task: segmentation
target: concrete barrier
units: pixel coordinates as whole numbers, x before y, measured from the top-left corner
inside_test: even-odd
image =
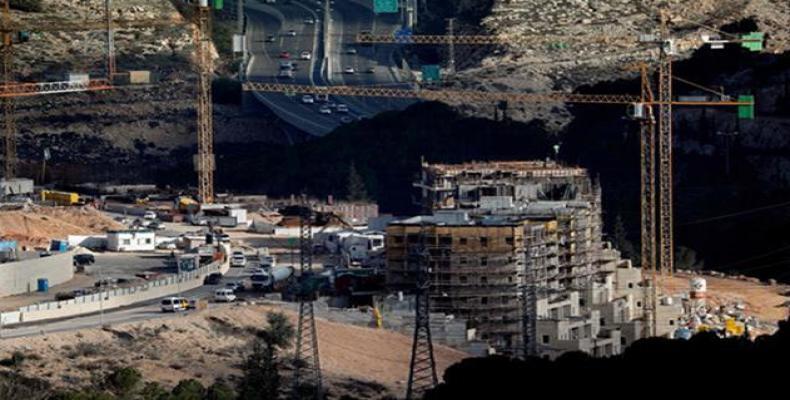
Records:
[[[23,307],[17,311],[0,314],[0,325],[13,325],[13,324],[71,317],[86,314],[109,310],[172,295],[176,293],[191,290],[203,285],[204,279],[208,274],[219,272],[223,274],[227,273],[230,268],[229,258],[226,254],[231,254],[229,245],[222,245],[225,256],[222,260],[217,261],[193,271],[182,273],[178,277],[174,276],[148,282],[143,285],[127,288],[119,288],[77,297],[71,300],[46,302]]]
[[[55,254],[46,257],[34,258],[21,261],[0,264],[0,297],[8,296],[36,291],[38,278],[46,278],[49,282],[49,286],[54,286],[68,281],[72,279],[74,275],[73,258],[74,250]]]

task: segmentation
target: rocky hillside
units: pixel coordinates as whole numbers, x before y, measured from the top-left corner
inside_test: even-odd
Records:
[[[134,179],[137,175],[133,167],[171,162],[170,152],[177,148],[194,146],[195,118],[195,78],[193,60],[192,26],[188,24],[170,1],[150,0],[113,1],[113,18],[117,20],[158,21],[158,27],[143,29],[119,29],[114,32],[118,70],[152,70],[153,85],[98,92],[29,97],[17,100],[20,170],[23,175],[37,176],[43,148],[50,148],[52,156],[47,180],[76,179]],[[86,72],[97,78],[106,76],[106,31],[48,31],[55,21],[64,21],[64,25],[71,26],[99,22],[105,17],[103,0],[41,0],[41,11],[12,10],[12,20],[20,26],[32,28],[29,40],[16,43],[14,49],[14,79],[21,81],[52,81],[63,80],[67,72]],[[231,102],[225,105],[215,104],[215,129],[217,142],[234,142],[254,140],[280,142],[284,140],[283,132],[269,121],[264,110],[248,108],[246,112],[237,104]],[[220,67],[225,61],[217,58],[216,64]],[[168,26],[161,26],[162,21],[170,22]]]
[[[669,5],[671,30],[676,37],[680,60],[686,58],[702,45],[700,34],[705,33],[716,33],[702,26],[717,28],[745,19],[753,19],[757,24],[757,28],[769,35],[767,52],[780,53],[790,49],[790,34],[786,28],[790,23],[790,3],[784,0],[700,0],[696,1],[676,0],[496,0],[488,17],[482,23],[489,33],[503,37],[508,45],[484,58],[477,67],[465,70],[458,75],[458,86],[497,90],[526,90],[530,91],[573,90],[581,86],[623,78],[635,77],[635,73],[624,70],[623,66],[636,61],[649,61],[656,58],[655,46],[638,45],[638,34],[657,33],[659,5]],[[552,106],[512,110],[511,117],[519,119],[539,118],[550,121],[549,127],[561,128],[569,120],[561,108]]]

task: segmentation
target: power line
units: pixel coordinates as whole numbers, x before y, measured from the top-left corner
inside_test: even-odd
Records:
[[[728,218],[733,217],[754,213],[777,208],[785,207],[790,205],[790,201],[781,203],[765,206],[749,209],[727,214],[701,219],[680,224],[680,226],[685,226],[698,224],[710,222]]]

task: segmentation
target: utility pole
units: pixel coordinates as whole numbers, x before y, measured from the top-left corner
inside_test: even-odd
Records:
[[[212,29],[211,24],[211,10],[207,0],[200,0],[195,15],[196,26],[194,40],[196,46],[198,74],[197,125],[197,145],[198,151],[195,157],[194,162],[198,178],[198,197],[203,204],[211,204],[214,200],[214,181],[215,159],[213,151],[213,116],[212,93],[211,89],[213,73],[213,62],[211,52],[212,47],[211,36]]]
[[[299,239],[300,253],[300,286],[298,291],[299,311],[297,328],[293,395],[295,399],[301,399],[301,391],[303,387],[311,389],[316,400],[323,400],[322,376],[320,365],[318,346],[318,340],[314,312],[314,301],[317,297],[317,287],[314,287],[316,281],[313,277],[312,270],[312,258],[313,246],[312,233],[313,211],[306,199],[303,202],[304,206],[299,219],[300,224],[299,229],[300,235]]]
[[[455,18],[450,18],[447,20],[448,24],[447,28],[448,36],[448,50],[449,54],[448,61],[448,75],[454,75],[456,71],[455,49],[454,38],[454,26]]]
[[[406,396],[407,400],[421,398],[426,391],[436,386],[438,382],[430,328],[430,279],[429,275],[430,253],[428,248],[425,227],[420,226],[419,241],[416,246],[409,246],[408,258],[412,268],[416,271],[415,312],[415,324],[411,355],[409,376]]]
[[[722,137],[724,141],[725,149],[725,173],[728,178],[731,173],[731,147],[734,140],[740,134],[737,130],[729,132],[724,132],[718,131],[716,136]]]
[[[105,10],[107,26],[107,77],[110,83],[112,83],[117,70],[115,54],[114,37],[114,33],[112,19],[112,0],[105,0]]]
[[[17,165],[16,134],[15,99],[12,97],[5,97],[2,99],[3,105],[4,129],[4,179],[9,180],[15,178]],[[13,80],[12,74],[13,44],[12,32],[5,29],[2,35],[3,80],[6,85],[12,84]],[[11,23],[9,0],[5,0],[3,6],[3,14],[2,19],[4,27],[9,27]]]

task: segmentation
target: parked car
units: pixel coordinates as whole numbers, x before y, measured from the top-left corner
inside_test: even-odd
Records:
[[[241,282],[229,282],[226,284],[226,288],[233,290],[234,294],[236,292],[244,291],[245,288],[243,283]]]
[[[247,262],[246,256],[241,252],[234,252],[231,257],[230,264],[231,267],[240,267],[242,268],[246,266]]]
[[[311,53],[308,51],[302,51],[300,55],[300,59],[305,60],[310,60],[311,58]]]
[[[204,284],[207,285],[214,285],[219,284],[222,279],[223,274],[215,272],[210,274],[204,278]]]
[[[371,67],[367,68],[365,72],[371,74],[375,73],[375,67]]]
[[[290,30],[284,34],[286,36],[295,37],[297,34],[295,30]]]
[[[237,297],[232,289],[222,288],[224,289],[217,289],[214,293],[214,300],[217,302],[231,302],[235,301]]]
[[[174,312],[187,310],[189,307],[189,302],[186,298],[180,297],[170,297],[163,299],[160,303],[160,307],[162,312]]]
[[[346,50],[346,54],[352,55],[356,55],[357,54],[357,50],[354,48],[349,48]]]
[[[315,24],[315,20],[312,18],[305,18],[304,21],[305,24]]]
[[[344,69],[344,73],[347,74],[355,74],[356,71],[355,70],[353,67],[347,67]]]
[[[270,43],[274,42],[276,39],[277,38],[273,35],[268,35],[265,40],[265,42]]]
[[[95,258],[93,254],[78,254],[73,256],[73,262],[74,266],[80,266],[89,265],[95,263]]]
[[[152,211],[146,211],[143,216],[143,219],[149,220],[153,220],[157,218],[157,216],[156,212]]]

